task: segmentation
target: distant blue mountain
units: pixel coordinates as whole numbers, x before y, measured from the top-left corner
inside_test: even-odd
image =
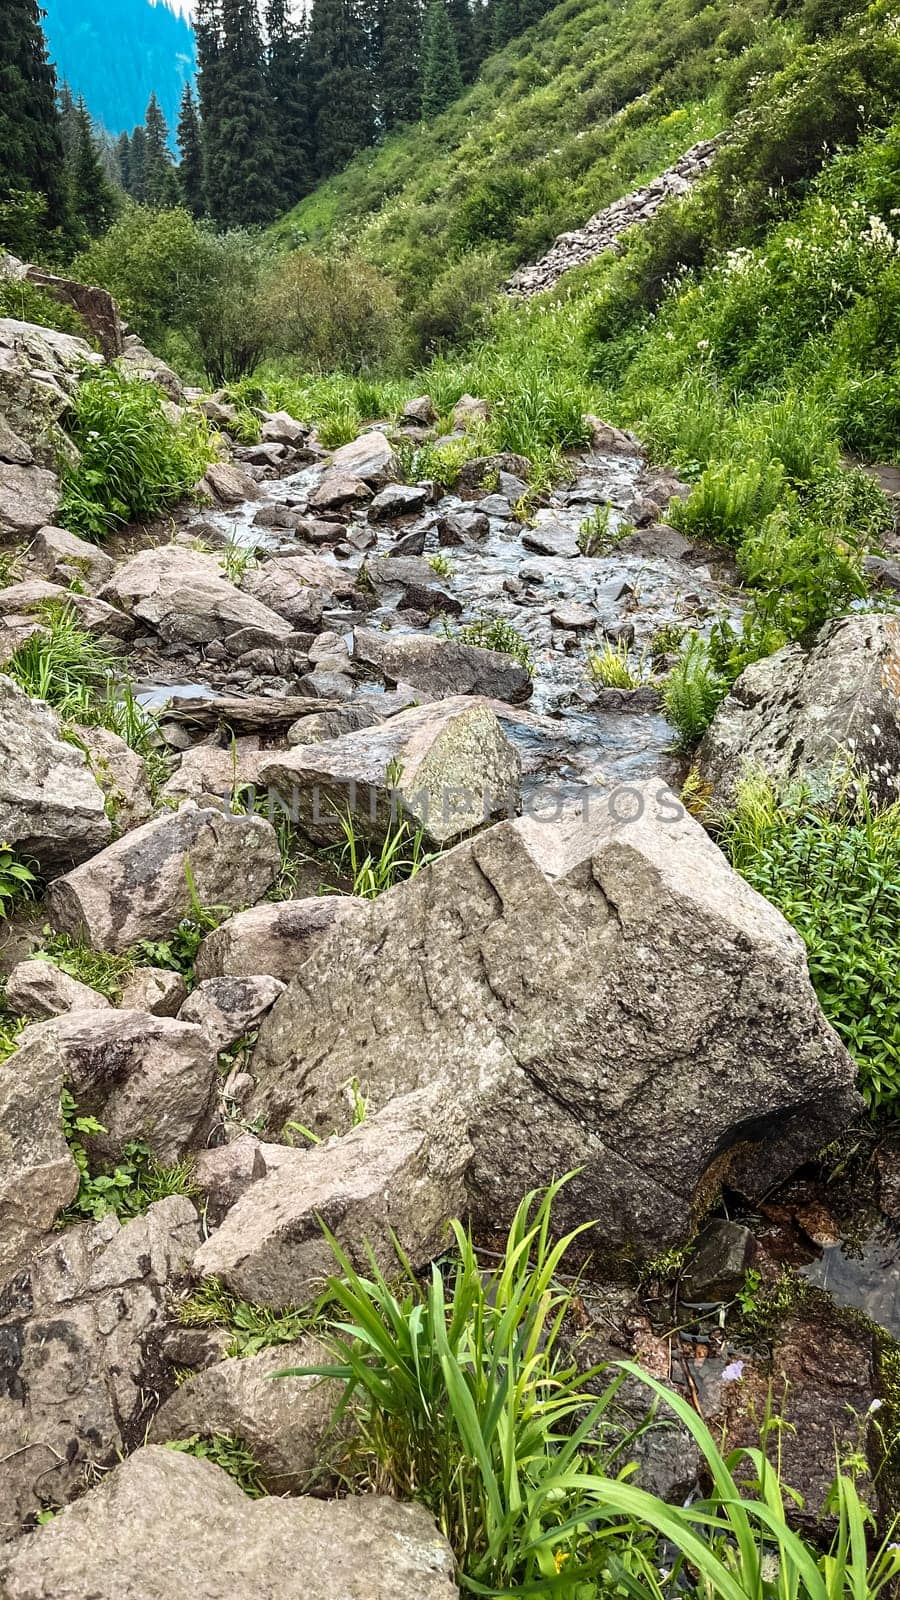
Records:
[[[184,84],[195,76],[196,64],[195,38],[190,23],[163,2],[155,4],[150,0],[42,0],[46,13],[44,24],[50,54],[56,66],[59,82],[66,80],[76,97],[82,95],[93,118],[115,136],[142,123],[150,95],[154,90],[171,131],[175,126]]]

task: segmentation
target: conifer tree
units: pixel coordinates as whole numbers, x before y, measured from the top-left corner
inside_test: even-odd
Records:
[[[274,169],[273,110],[267,82],[257,0],[222,0],[221,48],[217,68],[217,171],[215,188],[216,220],[235,226],[251,225],[271,220],[278,212],[278,193]]]
[[[76,106],[77,137],[72,157],[71,172],[71,186],[76,219],[91,237],[97,237],[108,229],[115,217],[118,206],[116,194],[108,178],[95,141],[91,120],[83,100],[79,99]]]
[[[155,95],[151,93],[146,113],[144,126],[146,141],[145,172],[145,187],[146,203],[156,208],[163,209],[177,204],[179,197],[179,189],[169,148],[169,131]]]
[[[418,121],[421,113],[422,89],[421,61],[422,10],[420,0],[392,0],[384,23],[382,64],[378,77],[381,120],[385,129]]]
[[[375,132],[374,100],[371,75],[366,66],[367,40],[357,0],[313,0],[310,21],[310,61],[315,90],[314,142],[317,176],[324,177],[344,166],[358,150],[371,143]]]
[[[436,116],[461,94],[463,87],[452,26],[444,0],[430,0],[425,20],[422,50],[422,115],[426,120]]]
[[[78,140],[78,124],[76,104],[68,82],[62,81],[58,97],[60,133],[65,160],[70,163],[74,156]]]
[[[272,106],[272,136],[274,151],[274,167],[279,209],[288,209],[312,187],[312,110],[307,58],[307,41],[305,33],[292,22],[288,0],[267,0],[266,15],[268,87]]]
[[[196,107],[190,85],[186,85],[183,93],[176,135],[180,158],[177,174],[181,200],[194,217],[201,217],[205,211],[204,167],[200,125]]]
[[[494,48],[500,49],[520,31],[519,0],[494,0],[492,11],[492,41]]]
[[[120,184],[127,195],[131,195],[131,149],[129,135],[124,131],[116,142],[115,151],[118,168]]]
[[[472,13],[469,0],[447,0],[447,8],[454,36],[461,76],[464,84],[470,83],[476,75],[478,63]]]
[[[41,196],[46,228],[70,230],[71,217],[56,92],[56,74],[48,58],[37,0],[2,0],[0,7],[0,201],[21,193]]]
[[[519,0],[518,14],[518,25],[519,31],[523,31],[541,19],[546,13],[548,9],[548,0]]]
[[[491,7],[488,0],[473,0],[471,11],[471,22],[474,69],[476,73],[481,64],[490,53],[493,47],[493,28]]]
[[[222,189],[220,156],[222,139],[221,95],[220,90],[222,46],[222,0],[197,0],[194,23],[198,65],[198,91],[200,107],[205,196],[208,211],[215,217],[222,216],[226,203],[226,197]]]
[[[129,186],[127,192],[138,203],[144,203],[147,198],[146,179],[147,157],[147,141],[144,126],[140,125],[133,130],[130,142],[129,159]]]

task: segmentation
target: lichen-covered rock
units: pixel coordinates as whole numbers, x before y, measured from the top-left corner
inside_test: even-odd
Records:
[[[239,1438],[259,1464],[261,1478],[270,1494],[300,1494],[327,1476],[328,1459],[340,1446],[340,1438],[331,1421],[344,1386],[314,1377],[272,1378],[285,1368],[329,1365],[334,1357],[312,1336],[295,1344],[280,1345],[250,1357],[226,1359],[184,1382],[157,1412],[149,1431],[149,1441],[162,1443],[198,1436],[228,1435]]]
[[[53,467],[63,438],[60,421],[69,406],[72,394],[83,372],[103,362],[85,341],[70,334],[8,318],[0,318],[0,413],[8,424],[32,449],[35,458],[43,467]],[[52,515],[44,518],[44,522],[52,522]]]
[[[382,724],[314,745],[297,746],[273,756],[260,770],[260,782],[274,788],[312,838],[325,842],[341,837],[341,819],[349,806],[360,834],[377,840],[386,838],[404,815],[434,843],[447,843],[496,816],[516,812],[521,768],[518,754],[504,734],[494,712],[461,696],[402,712]]]
[[[82,539],[64,529],[48,526],[38,531],[29,549],[27,559],[29,568],[49,580],[68,586],[75,582],[92,589],[97,589],[109,578],[113,570],[113,560],[97,545]]]
[[[130,1139],[144,1140],[161,1163],[171,1166],[189,1150],[204,1144],[211,1120],[216,1082],[216,1050],[204,1030],[188,1022],[109,1008],[71,1011],[25,1029],[11,1061],[13,1069],[35,1080],[55,1070],[60,1084],[67,1084],[82,1115],[94,1117],[102,1124],[102,1133],[81,1135],[84,1145],[105,1161],[117,1159]]]
[[[157,1016],[175,1016],[186,997],[186,986],[181,974],[172,970],[145,966],[136,966],[124,987],[120,999],[120,1009],[145,1012]]]
[[[106,813],[104,793],[88,769],[83,752],[61,738],[58,719],[43,702],[33,701],[10,679],[0,675],[0,837],[48,871],[80,860],[103,847],[113,831]]]
[[[644,1253],[683,1239],[719,1182],[756,1195],[835,1135],[858,1109],[854,1063],[822,1015],[809,979],[804,947],[777,910],[749,887],[667,788],[656,780],[630,785],[623,814],[615,795],[550,823],[528,818],[480,833],[330,930],[264,1023],[251,1066],[258,1086],[249,1108],[273,1132],[292,1119],[320,1133],[347,1126],[347,1107],[337,1087],[356,1075],[373,1111],[426,1084],[441,1085],[465,1118],[475,1153],[466,1181],[472,1206],[492,1228],[508,1220],[523,1193],[570,1169],[579,1170],[556,1204],[560,1229],[596,1217],[604,1244],[630,1243]]]
[[[0,541],[28,539],[43,526],[53,521],[59,506],[59,480],[51,470],[35,465],[22,465],[0,461]]]
[[[169,1196],[123,1226],[112,1213],[99,1222],[72,1225],[47,1244],[28,1269],[6,1283],[0,1298],[0,1454],[3,1458],[3,1494],[0,1498],[0,1540],[14,1538],[25,1522],[46,1507],[56,1508],[84,1491],[86,1473],[114,1465],[123,1452],[142,1441],[163,1371],[161,1347],[168,1316],[168,1296],[184,1278],[200,1232],[196,1210],[184,1196]],[[67,1588],[53,1584],[35,1592],[61,1600]],[[0,1574],[11,1549],[0,1549]],[[94,1595],[116,1593],[100,1587]]]
[[[125,613],[94,596],[71,591],[46,579],[34,577],[12,584],[0,590],[0,615],[7,618],[41,616],[48,604],[69,608],[75,615],[80,625],[89,632],[113,639],[128,639],[134,634],[134,622]]]
[[[125,834],[98,855],[53,882],[48,893],[48,908],[52,924],[61,931],[84,937],[92,948],[124,953],[139,939],[156,937],[171,931],[192,907],[195,896],[203,906],[236,907],[259,899],[274,880],[281,858],[274,828],[262,817],[236,814],[213,808],[200,809],[187,801],[177,813],[166,813]]]
[[[346,474],[361,481],[371,488],[380,489],[397,477],[397,461],[389,441],[382,431],[374,429],[363,434],[353,441],[337,449],[333,454],[331,466],[334,472]]]
[[[533,685],[529,671],[504,652],[482,648],[428,634],[383,633],[374,629],[356,628],[353,635],[353,658],[360,668],[379,675],[389,683],[409,685],[435,700],[458,695],[482,695],[516,704],[524,703],[532,695]]]
[[[844,777],[851,766],[868,777],[873,794],[888,801],[900,798],[900,619],[888,612],[855,614],[827,624],[808,648],[792,644],[745,669],[715,716],[699,750],[701,774],[711,784],[715,803],[732,804],[743,776],[757,772],[769,777],[779,789],[793,780],[806,780],[819,790]]]
[[[202,944],[195,963],[195,973],[198,980],[224,976],[250,977],[261,972],[286,982],[300,970],[321,940],[339,918],[352,912],[359,903],[349,897],[326,896],[263,903],[235,914],[210,933]]]
[[[0,1587],[9,1600],[177,1600],[185,1595],[197,1600],[298,1600],[373,1600],[457,1600],[452,1552],[423,1507],[373,1495],[325,1502],[311,1497],[249,1499],[221,1467],[153,1444],[136,1451],[76,1504],[0,1554]]]
[[[84,749],[89,767],[106,798],[106,809],[116,833],[122,833],[143,823],[153,814],[153,803],[144,759],[118,735],[103,726],[79,726],[76,734]]]
[[[396,1100],[342,1137],[302,1150],[283,1150],[279,1165],[248,1187],[198,1252],[194,1264],[197,1274],[220,1278],[238,1297],[270,1306],[304,1305],[315,1297],[334,1268],[334,1257],[321,1229],[324,1222],[362,1271],[367,1266],[366,1245],[387,1273],[397,1268],[396,1240],[414,1266],[422,1266],[445,1247],[448,1223],[465,1205],[463,1176],[471,1154],[464,1123],[451,1104],[427,1091]]]

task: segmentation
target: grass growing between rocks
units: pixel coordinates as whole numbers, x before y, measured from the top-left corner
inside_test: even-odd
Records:
[[[500,1265],[486,1271],[465,1228],[453,1223],[454,1248],[422,1284],[399,1252],[398,1283],[391,1283],[370,1259],[369,1275],[358,1273],[330,1234],[337,1270],[319,1304],[334,1362],[275,1375],[322,1375],[345,1385],[334,1417],[350,1440],[345,1469],[350,1486],[418,1500],[430,1510],[455,1552],[462,1592],[486,1596],[560,1595],[566,1600],[593,1600],[615,1593],[637,1600],[669,1600],[676,1595],[736,1600],[873,1600],[900,1575],[900,1550],[889,1527],[881,1538],[849,1472],[838,1469],[827,1507],[836,1532],[827,1551],[809,1544],[790,1527],[796,1499],[780,1475],[779,1419],[763,1417],[759,1447],[722,1452],[704,1421],[684,1398],[628,1361],[577,1372],[560,1335],[578,1285],[560,1286],[560,1267],[577,1233],[552,1244],[551,1210],[562,1181],[525,1198],[515,1216]],[[704,1462],[704,1493],[683,1507],[670,1505],[633,1484],[632,1446],[646,1427],[669,1426],[652,1412],[659,1403],[692,1437]],[[648,1415],[637,1427],[614,1403],[625,1377],[647,1392]]]
[[[133,973],[135,962],[131,955],[120,955],[92,949],[85,943],[66,934],[52,932],[49,926],[44,928],[40,948],[33,953],[35,958],[50,961],[67,975],[104,995],[114,1006],[119,1004],[122,992]]]
[[[227,1354],[231,1356],[252,1356],[269,1347],[299,1341],[314,1325],[314,1315],[298,1308],[273,1309],[242,1300],[230,1293],[217,1278],[205,1278],[191,1295],[178,1305],[178,1319],[183,1326],[224,1328],[230,1331],[231,1339]]]
[[[741,875],[780,909],[805,942],[812,981],[823,1010],[858,1064],[862,1091],[872,1111],[895,1112],[900,1099],[900,1010],[897,1003],[897,975],[900,970],[900,801],[877,809],[864,783],[857,779],[823,801],[802,787],[780,796],[764,778],[751,778],[742,786],[734,811],[714,824],[718,842]]]
[[[64,465],[59,521],[74,534],[100,542],[116,526],[150,519],[186,497],[218,454],[204,419],[194,412],[172,421],[166,412],[166,396],[151,383],[132,381],[113,368],[82,381],[74,395],[69,430],[78,451],[78,461]]]
[[[94,1117],[81,1115],[70,1092],[64,1089],[61,1098],[64,1135],[79,1173],[79,1188],[75,1199],[61,1212],[57,1222],[58,1229],[86,1219],[97,1221],[111,1213],[124,1221],[142,1214],[155,1202],[174,1194],[193,1198],[200,1193],[193,1181],[192,1163],[188,1160],[166,1167],[157,1161],[146,1143],[140,1140],[129,1141],[111,1170],[94,1172],[83,1138],[107,1132]]]
[[[263,1468],[251,1451],[240,1438],[231,1434],[217,1434],[207,1437],[197,1434],[186,1439],[169,1441],[166,1448],[195,1456],[199,1459],[208,1460],[226,1472],[251,1500],[261,1498],[267,1493],[263,1479]]]

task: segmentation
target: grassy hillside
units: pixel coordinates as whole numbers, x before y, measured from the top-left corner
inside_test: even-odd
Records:
[[[790,59],[799,31],[798,22],[774,18],[763,0],[749,0],[738,8],[724,0],[699,5],[694,0],[568,0],[485,64],[477,84],[442,117],[408,131],[359,156],[346,170],[309,196],[276,227],[277,237],[289,243],[335,244],[348,239],[399,283],[409,306],[473,251],[479,255],[468,267],[473,280],[496,281],[517,262],[537,256],[553,238],[666,166],[691,143],[724,127],[753,75]]]

